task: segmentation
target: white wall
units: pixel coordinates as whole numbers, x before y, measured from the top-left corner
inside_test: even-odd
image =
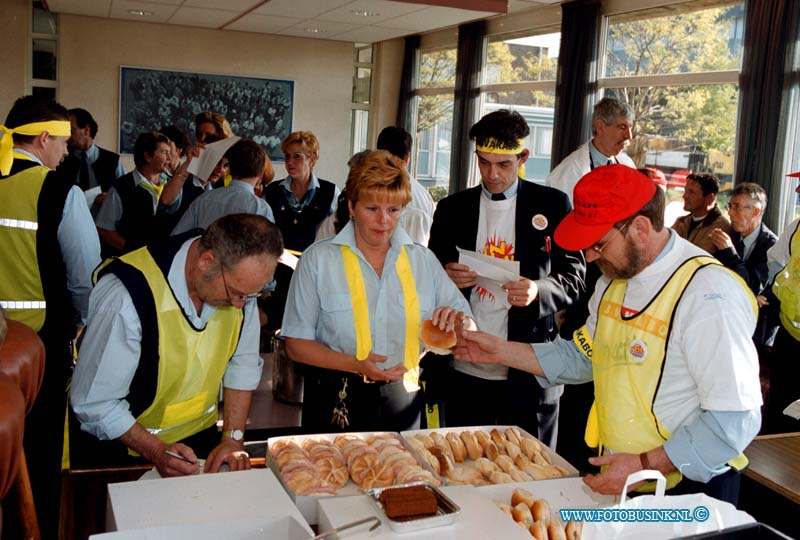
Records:
[[[312,130],[321,142],[320,159],[315,169],[318,176],[341,184],[345,182],[350,138],[350,104],[352,95],[353,47],[351,43],[135,22],[69,15],[61,15],[59,31],[59,101],[67,107],[83,107],[91,112],[100,126],[97,141],[98,145],[116,150],[118,142],[119,69],[122,65],[295,80],[295,96],[293,130]],[[276,163],[276,178],[286,175],[283,163]],[[128,169],[133,168],[130,156],[126,162]]]

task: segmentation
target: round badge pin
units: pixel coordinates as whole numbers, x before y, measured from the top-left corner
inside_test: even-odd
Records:
[[[545,216],[541,214],[536,214],[532,219],[532,224],[535,229],[540,231],[545,229],[548,225],[548,221]]]
[[[639,363],[644,361],[647,355],[647,346],[645,342],[641,340],[637,339],[631,342],[629,346],[629,353],[633,362]]]

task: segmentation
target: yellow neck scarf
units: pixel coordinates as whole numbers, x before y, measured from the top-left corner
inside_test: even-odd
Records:
[[[13,128],[9,128],[0,124],[0,128],[3,132],[2,139],[0,139],[0,174],[7,176],[11,169],[13,161],[13,134],[16,133],[22,135],[35,136],[47,131],[52,136],[64,136],[69,137],[71,134],[71,125],[69,121],[53,120],[27,124]]]
[[[157,185],[151,183],[149,181],[145,182],[141,182],[140,186],[155,193],[157,195],[157,199],[160,199],[160,197],[165,185],[164,183]]]
[[[421,316],[416,286],[410,263],[404,245],[394,266],[403,292],[403,304],[405,315],[404,365],[408,370],[404,376],[404,386],[409,392],[418,389],[419,367],[419,333]],[[357,255],[347,246],[342,245],[341,248],[345,273],[351,298],[356,338],[356,360],[363,361],[368,357],[372,349],[368,302],[362,271]]]
[[[486,139],[482,145],[476,145],[476,151],[505,155],[516,155],[522,153],[525,149],[525,144],[526,140],[522,138],[517,141],[515,146],[509,146],[504,142],[491,137]],[[525,169],[524,164],[521,164],[518,171],[518,176],[525,179]]]

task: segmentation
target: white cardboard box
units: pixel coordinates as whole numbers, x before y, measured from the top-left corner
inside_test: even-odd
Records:
[[[272,472],[266,468],[252,470],[109,484],[107,527],[108,531],[150,528],[171,525],[193,524],[243,519],[271,519],[292,517],[310,534],[311,530]]]
[[[344,531],[334,538],[342,540],[474,540],[531,540],[531,535],[514,522],[493,503],[472,486],[448,486],[440,489],[461,508],[461,514],[453,524],[411,532],[401,533],[393,532],[383,515],[381,528],[369,533],[369,524]],[[319,532],[327,531],[353,521],[379,514],[365,495],[350,497],[338,497],[319,500]]]
[[[498,502],[510,505],[511,495],[516,488],[524,488],[533,494],[536,499],[543,499],[547,500],[552,512],[556,516],[559,510],[566,508],[587,508],[608,507],[612,506],[618,502],[618,497],[600,494],[593,491],[585,484],[581,478],[558,478],[520,483],[502,484],[476,487],[475,489],[493,503]],[[510,521],[512,519],[503,513],[504,518]]]
[[[308,540],[310,535],[306,524],[298,522],[294,517],[286,516],[278,518],[268,519],[237,520],[177,525],[171,525],[142,529],[133,529],[92,535],[89,540],[217,540],[221,539],[230,540],[267,540],[274,539],[297,540]]]

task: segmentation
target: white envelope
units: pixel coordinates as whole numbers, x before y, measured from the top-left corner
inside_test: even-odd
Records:
[[[459,263],[469,266],[470,270],[477,273],[476,285],[485,289],[494,295],[495,299],[505,307],[510,307],[506,291],[502,289],[502,285],[507,282],[520,280],[520,261],[512,261],[489,256],[473,251],[457,248],[459,255]]]

